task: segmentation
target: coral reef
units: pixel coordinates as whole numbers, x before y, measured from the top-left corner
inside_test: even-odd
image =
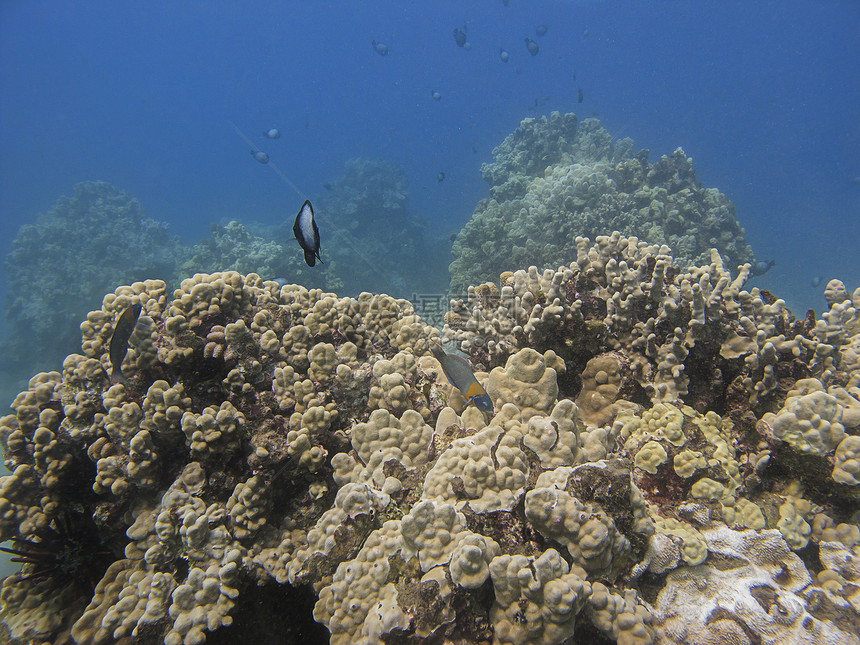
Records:
[[[20,363],[24,369],[32,369],[32,356],[34,347],[42,355],[46,365],[60,362],[63,356],[75,348],[77,332],[69,321],[81,320],[90,307],[96,306],[104,293],[143,274],[168,281],[178,279],[177,258],[181,256],[181,245],[178,239],[168,233],[166,224],[148,218],[141,204],[128,193],[102,181],[77,183],[71,197],[61,197],[47,213],[38,215],[33,223],[22,226],[15,237],[5,261],[7,281],[7,312],[12,328],[3,349],[6,372],[14,369],[11,364]]]
[[[448,249],[447,240],[427,227],[421,217],[410,210],[408,183],[404,172],[398,167],[377,159],[357,158],[345,162],[343,175],[323,185],[326,190],[314,203],[321,230],[325,227],[326,232],[322,241],[323,261],[333,264],[343,281],[342,293],[356,294],[363,290],[382,292],[406,298],[420,286],[425,292],[442,291],[447,278],[444,265]],[[440,257],[436,262],[417,262],[416,258],[429,258]]]
[[[575,256],[574,237],[592,237],[614,229],[654,244],[667,244],[675,253],[674,259],[681,267],[708,262],[711,247],[719,250],[725,262],[734,266],[753,261],[752,252],[734,215],[734,207],[725,195],[716,190],[703,188],[696,180],[691,160],[680,149],[652,164],[645,149],[633,155],[633,142],[629,139],[614,141],[595,118],[578,121],[576,114],[552,113],[550,117],[528,118],[494,150],[494,162],[482,166],[482,175],[490,186],[491,197],[481,201],[452,246],[450,293],[465,294],[466,286],[493,279],[501,272],[525,266],[555,267]]]
[[[258,232],[249,230],[248,226],[239,221],[233,220],[222,226],[217,224],[210,225],[210,235],[193,246],[179,268],[179,274],[183,276],[220,271],[234,271],[244,274],[255,273],[268,279],[280,279],[290,282],[300,282],[309,288],[317,287],[337,291],[343,290],[343,283],[333,267],[327,264],[314,271],[309,271],[299,252],[292,231],[292,224]]]
[[[287,639],[284,623],[308,625],[311,614],[333,643],[433,643],[692,642],[860,642],[860,487],[858,483],[860,294],[833,280],[828,286],[829,312],[798,320],[768,292],[744,289],[750,266],[732,278],[715,250],[709,264],[678,270],[667,248],[616,234],[576,241],[576,262],[540,274],[535,267],[502,276],[502,290],[486,284],[470,288],[468,302],[456,302],[441,336],[468,353],[495,406],[495,415],[482,414],[449,385],[430,349],[441,333],[419,320],[408,301],[367,293],[351,298],[232,272],[194,275],[171,293],[157,279],[118,288],[81,324],[81,353],[67,356],[61,371],[37,374],[0,422],[0,440],[10,475],[0,479],[0,537],[28,556],[20,571],[0,582],[0,639],[13,643],[53,641],[197,644],[223,636],[263,642]],[[123,366],[128,382],[111,385],[107,347],[114,321],[127,306],[140,303],[142,312]],[[278,608],[263,621],[254,607]],[[314,596],[313,609],[291,599]]]

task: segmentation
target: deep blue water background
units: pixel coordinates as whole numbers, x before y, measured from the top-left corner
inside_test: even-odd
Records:
[[[270,154],[273,162],[306,196],[320,195],[323,183],[340,177],[346,159],[376,157],[403,167],[410,181],[412,211],[427,219],[433,232],[446,236],[462,227],[487,189],[478,170],[494,148],[525,116],[574,111],[584,118],[595,112],[610,132],[651,149],[653,159],[680,146],[693,157],[699,180],[728,194],[758,258],[775,258],[776,268],[758,280],[798,309],[823,306],[822,289],[809,285],[814,276],[842,278],[850,289],[860,286],[860,3],[853,1],[588,2],[532,1],[432,2],[48,2],[6,0],[0,4],[0,253],[4,257],[15,232],[83,180],[106,180],[138,197],[152,218],[166,221],[189,244],[208,234],[210,222],[237,219],[275,225],[292,219],[302,199],[270,169],[255,162],[231,122]],[[523,40],[541,23],[550,26],[536,57],[529,56]],[[472,50],[457,48],[451,30],[466,24]],[[269,142],[259,136],[267,127],[281,128],[282,139]],[[390,46],[389,56],[378,56],[369,43],[374,39]],[[418,269],[427,261],[447,264],[449,258],[414,258]],[[511,52],[508,64],[499,61],[500,46]]]
[[[0,249],[4,256],[16,228],[47,209],[79,181],[102,178],[140,198],[150,217],[168,222],[189,243],[207,235],[209,222],[238,218],[272,224],[292,219],[301,200],[275,173],[251,159],[246,143],[230,128],[231,121],[270,154],[273,162],[308,196],[320,194],[322,183],[340,177],[345,160],[360,156],[380,158],[403,167],[410,181],[412,211],[427,218],[441,234],[458,231],[487,190],[478,170],[494,148],[525,116],[555,111],[597,114],[609,131],[651,149],[653,159],[680,146],[693,157],[699,180],[728,194],[759,258],[778,260],[765,283],[797,306],[822,304],[809,278],[839,276],[852,288],[860,283],[858,206],[860,202],[860,3],[850,0],[825,2],[528,2],[490,2],[182,2],[4,2],[0,7],[0,211],[4,234]],[[529,56],[523,40],[541,23],[550,26],[537,57]],[[455,46],[452,28],[466,24],[472,51]],[[282,129],[282,139],[268,142],[259,133],[270,126]],[[391,53],[383,58],[369,45],[372,39],[387,43]],[[499,61],[499,46],[510,51],[510,63]],[[580,86],[586,100],[576,104]]]

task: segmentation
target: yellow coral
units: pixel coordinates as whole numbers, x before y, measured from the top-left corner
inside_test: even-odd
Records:
[[[656,474],[658,466],[666,462],[667,454],[664,448],[660,444],[655,441],[649,441],[637,452],[633,463],[638,467],[652,474]]]

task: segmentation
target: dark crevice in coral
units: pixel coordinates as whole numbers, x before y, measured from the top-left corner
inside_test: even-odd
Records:
[[[803,562],[806,567],[812,575],[814,577],[825,568],[820,558],[820,548],[817,542],[810,540],[808,544],[804,547],[795,551],[797,555]],[[778,578],[776,582],[782,582]]]
[[[264,585],[250,587],[243,592],[242,601],[232,614],[233,622],[230,626],[221,628],[206,635],[206,645],[321,645],[329,642],[329,630],[313,620],[313,608],[317,598],[309,586],[278,585],[273,580]]]
[[[565,641],[566,645],[614,645],[615,641],[609,638],[589,621],[583,613],[577,619],[575,631],[572,637]]]

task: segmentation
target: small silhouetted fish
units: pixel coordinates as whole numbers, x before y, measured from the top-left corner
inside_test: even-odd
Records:
[[[322,261],[319,255],[320,241],[318,228],[314,220],[313,210],[310,202],[306,199],[295,219],[293,230],[295,237],[303,250],[306,263],[311,267],[315,266],[316,260]]]
[[[449,239],[450,239],[451,242],[454,242],[457,238],[457,234],[455,233],[456,234],[452,234]]]
[[[539,46],[537,42],[529,37],[526,37],[525,40],[526,45],[529,52],[532,56],[536,56],[539,52]]]
[[[544,24],[537,26],[535,30],[536,35],[540,37],[545,35],[548,31],[548,25]]]
[[[329,182],[325,182],[323,185],[324,188],[328,191],[332,191],[334,188],[333,184]]]
[[[382,56],[386,56],[390,50],[386,44],[373,40],[372,45],[375,51]]]
[[[775,264],[775,260],[769,260],[767,261],[759,261],[753,264],[751,268],[750,272],[752,276],[759,276],[763,275],[769,271]]]
[[[824,279],[820,276],[816,276],[812,278],[811,283],[811,287],[815,288],[821,285]]]
[[[268,154],[262,151],[257,151],[251,150],[250,152],[253,157],[257,161],[262,164],[266,164],[269,162],[269,158]]]
[[[278,139],[281,135],[280,131],[276,128],[271,128],[263,133],[264,136],[270,139]]]
[[[509,54],[505,49],[500,47],[500,58],[502,62],[508,62],[509,58]]]
[[[453,32],[454,37],[456,42],[459,47],[464,47],[466,43],[467,39],[467,35],[465,30],[458,29],[460,28],[455,28]]]
[[[431,93],[432,98],[437,101],[441,100],[442,96],[441,93],[436,90],[432,90]]]
[[[109,356],[112,368],[111,383],[124,383],[125,379],[121,369],[122,363],[127,353],[129,340],[133,332],[142,308],[139,303],[126,308],[119,317],[115,325],[109,344]]]
[[[441,346],[434,343],[430,348],[434,356],[441,365],[444,373],[449,382],[460,391],[464,398],[473,403],[477,408],[483,412],[492,414],[494,410],[492,401],[488,394],[475,377],[470,363],[465,359],[459,356],[447,354]]]
[[[584,93],[581,87],[578,90],[578,103],[582,103],[584,99]]]
[[[439,172],[437,176],[437,182],[441,182],[445,180],[445,173],[443,172]]]

